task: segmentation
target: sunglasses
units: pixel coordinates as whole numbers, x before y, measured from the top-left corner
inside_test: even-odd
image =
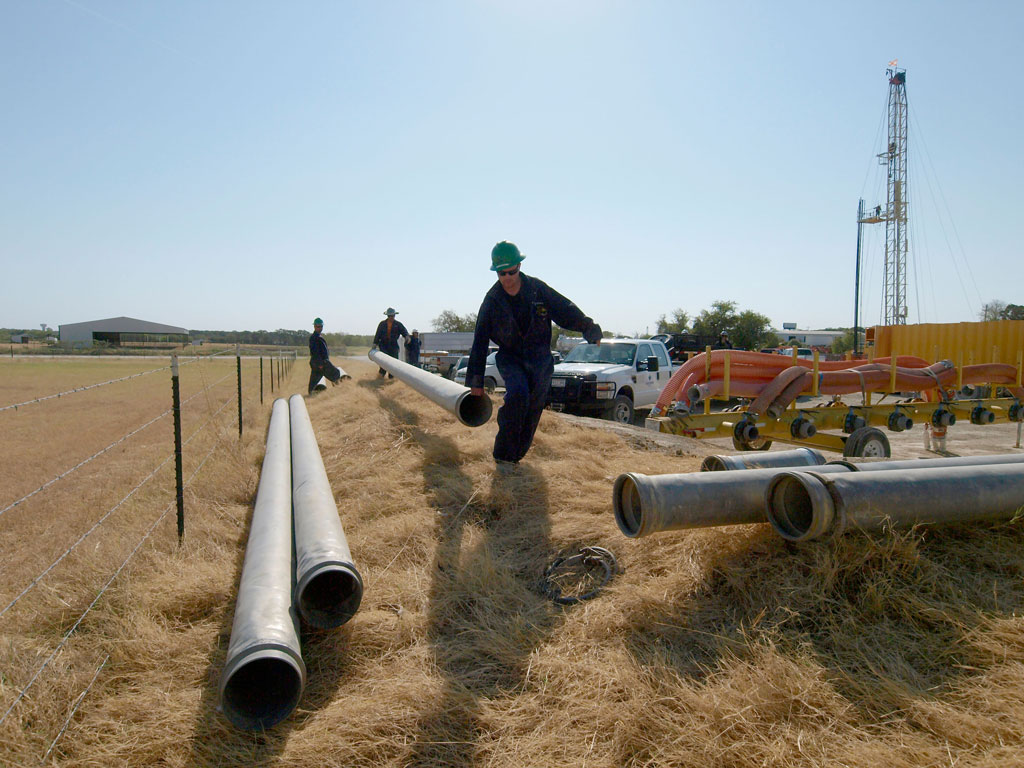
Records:
[[[499,277],[513,276],[519,272],[519,267],[518,265],[512,269],[496,271]]]

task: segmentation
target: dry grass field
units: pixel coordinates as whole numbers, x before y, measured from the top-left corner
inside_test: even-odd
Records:
[[[1024,764],[1024,524],[1020,521],[791,545],[760,525],[624,539],[611,512],[611,485],[618,473],[695,471],[707,447],[681,438],[675,451],[547,412],[519,475],[495,476],[490,455],[496,424],[470,430],[398,381],[379,380],[370,362],[345,359],[342,366],[355,377],[308,400],[309,411],[365,593],[358,615],[338,631],[303,631],[303,654],[310,678],[297,712],[267,733],[241,733],[217,711],[217,685],[225,655],[270,406],[248,405],[242,441],[232,416],[223,413],[185,463],[186,478],[211,448],[211,457],[186,492],[187,528],[184,545],[177,547],[172,515],[162,522],[74,633],[35,687],[0,727],[0,764],[37,766],[82,691],[92,685],[46,764],[73,766],[1003,766]],[[131,380],[132,391],[104,404],[68,397],[65,433],[30,408],[0,413],[3,436],[0,508],[116,438],[169,404],[169,377],[162,373]],[[158,494],[132,501],[104,559],[93,547],[34,591],[43,596],[0,617],[0,703],[5,710],[92,597],[130,548],[169,501],[166,480]],[[0,514],[4,595],[16,592],[63,543],[157,463],[144,450],[118,446],[111,467],[76,480],[40,507]],[[616,553],[621,569],[596,599],[566,608],[553,604],[540,585],[546,564],[581,545],[601,545]],[[58,389],[40,372],[25,381],[0,366],[0,405]],[[301,359],[286,382],[285,393],[304,391],[306,371]],[[125,419],[115,427],[93,411],[113,408]],[[211,395],[193,428],[223,401]]]

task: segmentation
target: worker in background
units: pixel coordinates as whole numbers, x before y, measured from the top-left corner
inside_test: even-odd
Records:
[[[331,363],[327,344],[322,335],[323,325],[323,320],[318,317],[313,320],[314,332],[309,336],[310,366],[311,370],[308,388],[308,393],[313,394],[321,378],[325,377],[336,386],[341,377],[341,371]]]
[[[374,337],[373,346],[391,357],[398,359],[399,355],[398,341],[400,337],[406,339],[411,338],[403,324],[395,319],[397,311],[389,306],[385,312],[386,318],[379,323]],[[388,378],[394,377],[381,367],[378,374],[382,378],[387,374]]]
[[[715,344],[713,348],[716,349],[733,349],[733,346],[726,331],[722,331],[718,340]]]
[[[421,340],[417,329],[413,329],[411,337],[407,339],[405,343],[406,355],[406,362],[414,366],[419,367],[419,358],[421,346]]]
[[[497,413],[498,431],[492,450],[497,470],[505,475],[513,472],[530,447],[547,399],[553,368],[551,349],[552,320],[563,328],[581,332],[588,343],[599,344],[602,337],[601,328],[572,302],[538,279],[522,274],[520,264],[525,258],[514,243],[501,241],[491,251],[491,270],[497,273],[498,280],[488,291],[479,310],[467,369],[466,382],[473,396],[482,396],[486,361],[491,340],[497,344],[496,363],[505,383],[504,403]]]

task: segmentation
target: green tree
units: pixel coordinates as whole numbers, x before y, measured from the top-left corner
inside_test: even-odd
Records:
[[[690,321],[689,314],[681,308],[678,308],[673,311],[671,320],[667,319],[663,313],[657,320],[656,333],[679,333],[686,332]]]
[[[777,345],[778,339],[771,329],[771,322],[768,317],[750,310],[745,310],[736,317],[733,323],[730,338],[734,346],[741,349],[756,350],[765,347]]]
[[[711,309],[705,309],[693,320],[692,329],[695,334],[716,337],[723,332],[727,332],[732,337],[738,317],[736,311],[737,304],[733,301],[717,300],[712,303]]]
[[[1003,319],[1016,320],[1024,320],[1024,305],[1007,304],[1003,312]]]
[[[462,316],[451,310],[444,310],[440,315],[432,320],[432,327],[435,332],[471,332],[475,329],[477,317],[476,313],[472,313]]]
[[[854,346],[854,332],[852,327],[847,329],[832,329],[835,330],[845,330],[843,335],[835,338],[831,346],[832,353],[840,355],[852,350]]]

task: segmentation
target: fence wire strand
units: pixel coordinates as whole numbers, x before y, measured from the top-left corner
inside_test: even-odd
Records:
[[[0,718],[0,726],[4,723],[10,714],[33,686],[41,674],[64,647],[72,635],[99,601],[106,591],[124,569],[130,560],[148,539],[156,527],[176,505],[173,499],[158,517],[150,526],[142,538],[100,590],[98,594],[72,626],[63,636],[60,642],[43,663]],[[193,480],[217,447],[216,443],[190,476],[185,486],[190,485]]]
[[[44,764],[60,739],[69,727],[71,721],[85,697],[97,679],[100,673],[109,660],[109,654],[107,654],[95,672],[90,682],[77,698],[72,707],[62,727],[52,741],[46,752],[40,760],[40,765]]]
[[[76,548],[146,483],[155,476],[158,471],[174,457],[173,452],[161,462],[137,485],[98,520],[54,561],[0,611],[0,619],[23,597],[30,591],[51,571]],[[235,397],[233,396],[226,401],[212,415],[183,442],[183,447],[188,444],[204,429],[208,426],[225,407],[234,401]]]
[[[110,384],[121,382],[138,377],[161,371],[168,370],[171,366],[166,366],[159,368],[150,370],[116,379],[76,388],[63,392],[37,398],[23,402],[0,407],[0,412],[21,407],[26,405],[39,403],[45,401],[89,390]]]
[[[34,490],[0,510],[0,516],[29,499],[88,463],[97,458],[124,441],[171,413],[173,409],[169,409],[140,427],[124,435],[120,438],[91,456],[83,460],[76,465],[58,475]],[[201,390],[182,402],[182,406],[199,396],[207,392],[235,374],[231,373],[209,386]],[[212,406],[207,399],[208,408]]]

